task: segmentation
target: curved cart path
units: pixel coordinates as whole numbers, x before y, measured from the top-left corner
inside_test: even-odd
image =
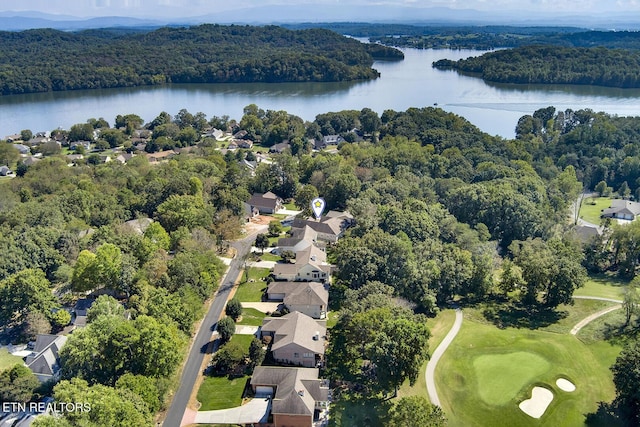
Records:
[[[454,324],[443,340],[436,349],[433,354],[427,365],[425,376],[428,395],[433,405],[441,406],[437,392],[434,379],[435,369],[440,359],[459,331],[461,327],[463,319],[462,309],[457,308]]]
[[[621,301],[616,299],[608,298],[585,296],[575,296],[572,298],[581,299],[587,299],[604,301],[616,303],[616,305],[608,307],[604,309],[590,315],[585,318],[579,322],[574,326],[570,332],[571,335],[576,335],[581,329],[594,320],[609,313],[618,309],[622,308]]]

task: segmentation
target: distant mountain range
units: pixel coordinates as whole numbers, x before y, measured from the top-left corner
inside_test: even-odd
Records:
[[[240,9],[195,17],[181,18],[151,18],[147,19],[120,16],[98,17],[88,19],[65,15],[51,15],[33,11],[29,12],[0,12],[0,30],[17,31],[34,28],[52,28],[62,30],[79,30],[93,28],[132,27],[156,27],[168,25],[191,25],[204,23],[237,24],[250,24],[254,25],[288,23],[315,22],[347,22],[398,23],[422,25],[429,24],[477,25],[576,26],[585,28],[602,29],[635,30],[640,29],[640,18],[629,15],[600,15],[596,16],[559,14],[550,15],[528,11],[497,11],[487,12],[468,9],[464,10],[439,7],[426,8],[373,5],[364,8],[356,6],[342,5],[332,7],[312,5],[299,5],[295,6],[269,6]]]

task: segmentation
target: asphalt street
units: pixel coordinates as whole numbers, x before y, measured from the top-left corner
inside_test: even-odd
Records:
[[[163,425],[165,427],[179,427],[196,381],[205,356],[211,357],[205,353],[205,349],[211,341],[213,332],[235,282],[243,268],[244,259],[249,252],[256,236],[261,231],[256,231],[243,239],[232,243],[231,246],[235,248],[237,252],[227,271],[205,317],[198,330],[183,370],[179,387],[167,412]]]

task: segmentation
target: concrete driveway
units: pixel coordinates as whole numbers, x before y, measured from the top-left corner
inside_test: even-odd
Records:
[[[251,400],[246,404],[239,407],[227,409],[210,411],[198,411],[195,417],[195,423],[200,424],[221,424],[242,425],[263,423],[267,422],[271,404],[270,398],[256,398]]]
[[[279,302],[242,302],[243,308],[252,308],[264,312],[263,313],[276,311],[279,308],[277,307],[283,303]]]

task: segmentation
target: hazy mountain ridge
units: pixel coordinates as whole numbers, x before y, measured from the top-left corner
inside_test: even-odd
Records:
[[[452,9],[441,7],[422,8],[373,5],[367,8],[345,5],[330,8],[325,6],[311,5],[297,6],[268,6],[249,8],[191,17],[157,18],[153,17],[145,18],[126,16],[113,16],[89,18],[47,14],[35,11],[17,12],[6,11],[0,13],[0,28],[11,31],[16,31],[35,28],[51,28],[63,30],[78,30],[92,28],[121,27],[157,27],[167,25],[191,25],[203,23],[270,24],[274,23],[313,22],[343,22],[402,23],[418,25],[450,23],[456,25],[529,25],[562,26],[568,25],[602,29],[640,29],[640,20],[632,16],[615,14],[592,16],[582,15],[577,12],[573,14],[550,14],[527,11],[500,11],[488,12],[469,9]]]

